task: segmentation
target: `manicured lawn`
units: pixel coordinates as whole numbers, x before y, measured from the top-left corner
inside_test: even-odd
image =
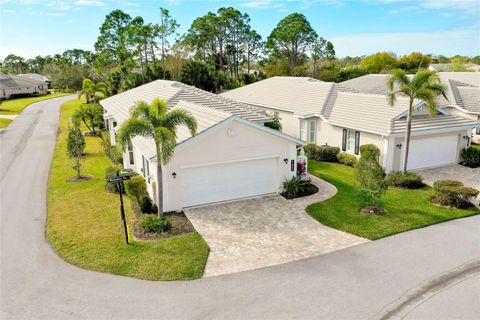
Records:
[[[388,213],[384,216],[362,216],[359,212],[361,208],[360,202],[355,193],[354,182],[354,169],[341,164],[309,161],[309,172],[314,175],[335,185],[338,193],[333,197],[325,201],[311,205],[306,208],[307,213],[324,225],[366,238],[373,240],[406,231],[453,219],[474,215],[480,213],[479,208],[465,209],[452,209],[439,207],[431,204],[429,200],[433,190],[429,187],[417,190],[390,188],[384,199],[384,206]]]
[[[480,150],[480,144],[471,144],[471,146],[479,150]]]
[[[83,163],[83,173],[95,176],[92,180],[68,184],[67,179],[75,176],[70,161],[66,156],[66,141],[68,120],[74,110],[83,101],[73,100],[63,104],[60,125],[61,132],[58,137],[50,174],[48,190],[48,212],[47,237],[58,254],[70,263],[86,269],[152,280],[194,279],[202,276],[208,253],[208,246],[197,232],[183,236],[153,241],[135,241],[130,245],[125,244],[124,235],[119,214],[119,195],[108,193],[104,190],[104,170],[110,163],[102,149],[99,137],[86,137],[87,154]],[[132,222],[133,214],[127,201],[125,206],[128,220]]]
[[[5,128],[14,120],[4,118],[0,118],[0,130],[1,128]]]
[[[55,93],[57,94],[52,94],[35,97],[20,98],[14,99],[5,100],[0,106],[0,114],[9,115],[13,115],[21,113],[25,107],[32,103],[40,101],[59,97],[64,96],[69,94],[66,93]]]

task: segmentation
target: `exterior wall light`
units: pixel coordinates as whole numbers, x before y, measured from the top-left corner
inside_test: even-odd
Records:
[[[400,144],[402,143],[398,144],[395,146],[399,149],[403,148],[402,147],[402,144]]]
[[[176,175],[177,176],[176,172],[173,172],[172,175],[173,179],[176,179]]]
[[[288,158],[284,158],[286,159],[282,160],[286,163],[284,164],[288,164]]]

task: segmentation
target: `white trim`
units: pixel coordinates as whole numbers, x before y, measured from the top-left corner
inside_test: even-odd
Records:
[[[458,126],[446,128],[438,128],[423,130],[416,131],[412,130],[411,132],[411,136],[424,135],[440,133],[444,133],[451,132],[466,130],[467,129],[472,130],[477,126],[472,126],[471,124],[469,125]],[[398,133],[393,133],[389,136],[394,137],[403,137],[405,136],[405,132],[400,132]]]
[[[472,114],[476,115],[480,115],[480,112],[470,111],[461,107],[457,105],[455,105],[451,104],[453,105],[448,105],[441,107],[443,108],[447,108],[449,107],[454,108],[464,113]]]
[[[243,158],[241,159],[229,160],[214,162],[203,163],[199,164],[186,165],[182,165],[178,168],[182,169],[186,169],[193,168],[210,166],[227,164],[234,163],[252,161],[256,160],[271,159],[280,158],[281,154],[276,154],[274,155],[269,155],[257,157]]]

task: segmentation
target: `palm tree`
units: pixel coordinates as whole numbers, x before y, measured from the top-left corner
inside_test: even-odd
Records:
[[[103,95],[107,97],[108,89],[107,85],[103,82],[98,82],[95,84],[92,80],[88,79],[84,79],[82,83],[82,88],[79,93],[78,97],[80,98],[85,95],[86,101],[88,103],[96,103],[97,99],[96,94],[99,92],[103,94]]]
[[[404,70],[396,70],[387,81],[387,86],[389,90],[388,100],[389,105],[393,106],[396,101],[397,95],[408,97],[409,101],[404,147],[405,147],[403,167],[403,172],[407,173],[407,165],[409,149],[409,145],[411,132],[411,125],[414,101],[417,100],[423,101],[427,105],[430,115],[433,115],[437,110],[437,98],[441,95],[447,99],[446,92],[446,86],[442,84],[436,72],[424,69],[418,71],[412,78],[408,77]]]
[[[137,102],[131,109],[131,118],[125,121],[120,127],[118,134],[118,140],[122,148],[125,149],[133,137],[140,136],[153,139],[156,147],[157,167],[156,179],[157,187],[157,204],[159,218],[163,213],[163,201],[162,164],[166,165],[173,156],[176,143],[176,130],[178,126],[185,125],[189,130],[192,136],[196,135],[197,123],[192,114],[188,111],[180,108],[168,111],[167,103],[159,98],[155,98],[150,105],[143,101]]]

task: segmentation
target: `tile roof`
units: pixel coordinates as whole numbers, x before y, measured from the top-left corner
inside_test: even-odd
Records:
[[[439,129],[457,128],[461,126],[472,127],[480,124],[479,122],[465,117],[456,116],[452,115],[438,115],[430,116],[426,115],[424,116],[417,116],[412,119],[412,132]],[[393,133],[401,133],[405,132],[406,128],[406,118],[398,119],[393,122]]]
[[[34,86],[43,85],[46,83],[42,81],[38,81],[19,76],[12,75],[8,75],[0,72],[0,88],[7,88],[26,87],[30,87]]]
[[[312,78],[302,77],[284,77],[276,76],[220,94],[221,96],[230,98],[239,101],[255,105],[268,107],[292,112],[298,115],[303,116],[316,114],[317,115],[321,114],[333,88],[336,87],[334,83],[320,81]]]

